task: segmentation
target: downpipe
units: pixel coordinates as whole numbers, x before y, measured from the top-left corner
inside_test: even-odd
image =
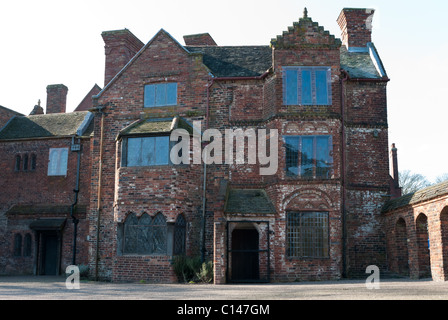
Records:
[[[75,215],[75,209],[77,205],[78,201],[79,188],[80,172],[81,150],[81,145],[79,137],[78,139],[79,149],[75,150],[71,150],[74,152],[77,152],[77,162],[76,181],[76,185],[74,190],[75,196],[74,201],[71,205],[70,210],[70,216],[71,216],[74,228],[73,235],[73,246],[72,265],[76,265],[76,260],[77,240],[76,242],[77,236],[77,232],[79,220]],[[73,136],[72,139],[72,146],[76,145],[75,144],[74,142],[75,138]]]

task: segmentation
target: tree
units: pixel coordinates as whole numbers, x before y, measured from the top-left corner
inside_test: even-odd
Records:
[[[431,185],[431,183],[422,175],[417,173],[413,173],[409,170],[404,170],[406,171],[401,171],[399,174],[399,184],[402,189],[402,193],[403,195],[415,192]]]
[[[443,173],[445,174],[440,175],[435,179],[435,183],[440,183],[445,181],[448,180],[448,173]]]

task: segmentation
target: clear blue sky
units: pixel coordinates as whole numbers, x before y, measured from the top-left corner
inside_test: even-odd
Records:
[[[162,27],[183,44],[183,35],[209,32],[219,45],[267,45],[271,39],[280,34],[301,17],[304,7],[308,8],[309,16],[338,38],[341,34],[336,20],[343,7],[371,8],[376,10],[373,20],[373,39],[391,80],[388,86],[389,141],[397,144],[400,170],[410,170],[424,175],[430,180],[448,171],[448,130],[446,125],[448,116],[448,105],[445,93],[447,86],[445,79],[448,72],[448,42],[446,20],[448,1],[438,0],[428,0],[424,2],[389,0],[353,0],[349,1],[329,0],[310,1],[284,0],[269,1],[261,0],[230,0],[224,1],[202,0],[167,0],[163,1],[141,0],[89,0],[67,1],[45,0],[37,1],[26,0],[22,1],[1,1],[0,6],[0,105],[28,115],[40,98],[44,107],[46,103],[46,85],[62,83],[69,87],[67,111],[72,111],[96,83],[102,88],[104,84],[104,46],[101,36],[102,31],[127,28],[145,43]]]

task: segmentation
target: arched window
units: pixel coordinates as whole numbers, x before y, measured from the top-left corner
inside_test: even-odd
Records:
[[[148,214],[144,214],[139,218],[133,213],[129,214],[124,223],[123,233],[123,254],[167,254],[167,225],[166,220],[163,214],[159,213],[152,219]]]
[[[23,160],[23,170],[26,171],[28,170],[28,161],[29,159],[28,154],[25,154]]]
[[[21,161],[21,157],[20,155],[16,155],[15,160],[15,171],[20,171]]]
[[[151,224],[152,220],[150,216],[147,214],[143,214],[140,218],[138,222],[138,237],[137,235],[138,246],[137,244],[139,254],[150,254],[151,252]]]
[[[125,221],[124,226],[124,253],[133,254],[137,253],[137,237],[138,223],[138,219],[134,213],[130,213],[132,214],[129,214]]]
[[[174,230],[174,243],[173,254],[176,255],[184,255],[186,252],[186,221],[183,215],[179,215],[176,220]]]
[[[167,246],[166,247],[167,237],[167,226],[165,217],[160,213],[159,213],[154,217],[152,225],[152,234],[153,252],[151,253],[166,254]]]
[[[37,155],[33,154],[32,153],[31,158],[30,170],[35,170],[36,168],[36,156]]]
[[[31,249],[32,243],[31,234],[27,233],[25,236],[24,241],[24,247],[23,256],[26,257],[30,257],[31,255],[32,250]]]
[[[18,233],[14,235],[14,256],[19,257],[22,255],[22,235]]]

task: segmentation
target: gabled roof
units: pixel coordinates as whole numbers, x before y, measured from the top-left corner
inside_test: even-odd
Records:
[[[430,200],[437,197],[441,196],[448,195],[448,180],[428,187],[413,193],[407,194],[403,196],[389,201],[383,206],[382,211],[383,213],[387,212],[404,207],[408,205],[411,205]]]
[[[196,46],[187,46],[184,48],[193,53],[201,53],[203,56],[203,62],[215,77],[254,77],[263,75],[272,65],[272,49],[268,46]]]
[[[117,139],[123,136],[132,136],[139,135],[172,133],[171,132],[176,129],[184,129],[191,134],[193,131],[193,129],[189,123],[184,119],[180,117],[176,116],[177,117],[163,118],[156,118],[142,119],[134,122],[120,131],[117,137]]]
[[[19,116],[23,116],[24,115],[20,113],[8,108],[4,107],[0,105],[0,112],[3,112],[1,111],[5,112],[15,115]]]
[[[339,48],[342,43],[340,39],[336,38],[332,35],[316,22],[313,22],[311,18],[307,14],[306,7],[305,10],[304,15],[298,22],[294,22],[292,26],[288,27],[288,30],[283,32],[284,33],[271,40],[271,44],[274,48],[278,49],[303,48]]]
[[[264,189],[230,189],[226,200],[225,207],[225,213],[245,214],[275,214],[276,212],[275,208],[269,197]]]
[[[48,114],[40,115],[34,115],[17,117],[13,117],[4,127],[0,132],[0,140],[10,140],[23,139],[42,138],[63,137],[76,135],[81,136],[90,136],[93,132],[93,113],[86,111],[80,111],[82,112]]]
[[[183,46],[173,37],[167,32],[163,29],[160,29],[148,43],[142,47],[138,53],[133,57],[131,59],[109,82],[98,94],[93,97],[95,100],[95,98],[99,98],[119,77],[122,74],[137,60],[140,56],[154,41],[158,36],[162,35],[162,34],[167,36],[175,43],[177,47],[189,54],[190,52]]]

